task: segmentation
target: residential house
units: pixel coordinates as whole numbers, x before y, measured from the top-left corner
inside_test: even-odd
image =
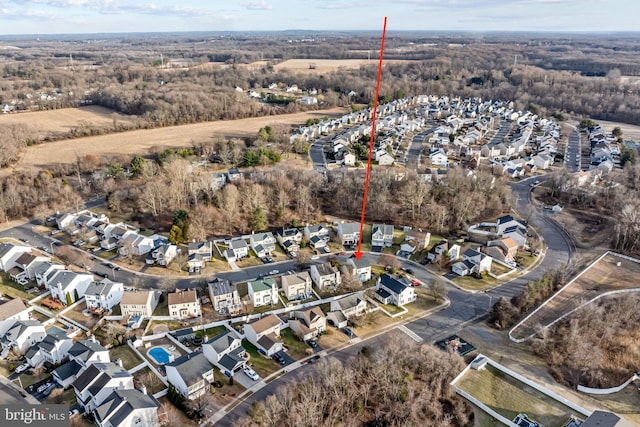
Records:
[[[134,389],[133,376],[118,364],[110,362],[98,362],[90,365],[82,372],[72,384],[77,402],[87,412],[91,412],[99,406],[108,398],[110,394],[116,390],[130,390]]]
[[[104,310],[111,311],[115,305],[120,304],[124,291],[124,287],[122,283],[114,282],[106,278],[101,280],[92,282],[87,288],[85,292],[85,302],[88,310],[92,312],[95,311]]]
[[[228,249],[224,253],[225,258],[229,261],[233,262],[248,256],[248,251],[249,247],[246,242],[243,238],[235,238],[230,240]]]
[[[33,367],[38,367],[46,361],[52,364],[59,364],[68,356],[68,352],[73,344],[73,340],[67,336],[63,330],[57,327],[52,327],[47,329],[44,339],[30,348],[25,355],[27,362]]]
[[[323,290],[327,289],[334,290],[338,287],[341,282],[341,276],[339,271],[328,262],[320,264],[315,264],[311,265],[310,270],[311,279],[318,289]]]
[[[256,254],[260,258],[270,255],[275,250],[275,246],[276,240],[271,232],[263,232],[259,233],[251,234],[250,239],[250,245],[252,249]]]
[[[16,321],[30,320],[30,312],[25,305],[21,298],[5,299],[0,299],[0,336],[2,336],[13,326]]]
[[[510,237],[506,237],[501,239],[489,241],[487,244],[488,247],[494,247],[499,248],[502,255],[499,259],[504,262],[512,262],[515,258],[518,249],[518,245],[515,240]]]
[[[393,165],[394,161],[394,157],[385,151],[386,152],[379,154],[381,155],[376,155],[378,164],[382,166],[388,166]]]
[[[405,241],[408,242],[412,241],[415,242],[415,249],[420,250],[427,248],[430,242],[430,238],[431,236],[429,232],[424,232],[419,229],[411,229],[405,233]]]
[[[399,251],[397,251],[396,255],[400,257],[404,257],[407,258],[417,250],[417,244],[415,241],[411,240],[406,240],[402,243],[401,243]]]
[[[5,358],[9,350],[13,349],[16,353],[25,353],[30,347],[44,339],[46,335],[45,327],[38,320],[16,320],[8,329],[0,339],[2,347],[2,354]]]
[[[330,311],[327,315],[327,319],[335,326],[339,328],[347,326],[347,322],[350,317],[356,317],[364,314],[367,307],[366,301],[360,293],[356,293],[331,301]]]
[[[281,287],[285,296],[289,301],[296,300],[303,300],[312,296],[312,279],[307,271],[299,273],[293,273],[281,276]]]
[[[312,237],[316,236],[320,238],[325,240],[329,240],[329,229],[323,225],[307,225],[304,229],[304,235],[307,239],[311,240]]]
[[[359,260],[353,255],[348,258],[347,265],[351,266],[350,270],[351,274],[359,279],[363,283],[371,279],[372,275],[371,266],[370,262],[363,257],[362,256]]]
[[[468,249],[463,254],[462,261],[455,263],[452,267],[452,271],[458,275],[463,276],[475,273],[480,273],[491,270],[492,258],[489,256],[473,249]]]
[[[246,339],[255,346],[256,346],[261,353],[269,357],[283,349],[282,343],[280,339],[281,321],[275,314],[269,314],[257,320],[245,324],[243,329]]]
[[[180,320],[197,317],[201,316],[201,306],[196,290],[176,290],[176,292],[168,294],[168,307],[171,318],[175,320]]]
[[[208,284],[210,299],[215,310],[220,314],[225,315],[229,314],[230,315],[237,314],[242,308],[240,297],[236,285],[225,279],[216,278]]]
[[[104,239],[100,241],[100,247],[106,251],[110,251],[117,248],[118,244],[118,240],[114,237],[110,237]]]
[[[68,351],[69,361],[55,369],[52,374],[55,382],[59,384],[66,389],[75,381],[80,373],[84,371],[91,363],[110,362],[110,358],[109,351],[96,341],[94,335],[89,339],[79,341],[73,344]]]
[[[36,271],[40,265],[51,260],[49,257],[39,256],[35,255],[31,252],[23,252],[14,262],[15,266],[8,271],[9,275],[15,280],[20,281],[27,281],[36,279]]]
[[[94,420],[98,427],[157,427],[161,425],[158,418],[158,410],[160,403],[152,396],[146,394],[136,389],[128,390],[115,390],[107,397],[101,405],[97,406],[93,412]]]
[[[303,310],[294,312],[294,319],[289,319],[289,326],[294,333],[303,341],[307,341],[317,336],[326,330],[326,318],[323,312],[318,306],[316,306]]]
[[[448,158],[444,151],[445,150],[439,149],[429,154],[429,160],[432,165],[439,166],[448,166],[449,164]]]
[[[393,304],[399,307],[415,301],[417,297],[413,288],[410,283],[406,283],[397,277],[386,274],[382,274],[378,279],[376,287],[376,298],[384,304]]]
[[[0,243],[0,270],[7,272],[12,268],[16,266],[15,261],[17,259],[25,252],[30,252],[31,248],[26,246],[16,245],[9,243]]]
[[[214,368],[202,352],[192,352],[182,356],[170,363],[164,365],[167,376],[167,380],[185,399],[194,400],[208,392],[209,386],[214,380]]]
[[[278,304],[278,289],[274,278],[264,278],[248,282],[248,295],[250,296],[253,306],[256,307]]]
[[[496,219],[496,232],[498,235],[502,235],[509,229],[513,227],[523,228],[525,231],[527,227],[526,221],[518,220],[509,215],[504,215]]]
[[[531,161],[536,168],[539,169],[544,170],[548,169],[552,164],[553,166],[553,159],[550,155],[544,154],[539,154],[532,157]]]
[[[276,239],[284,249],[287,253],[294,254],[300,249],[300,244],[302,241],[303,234],[299,229],[295,228],[291,228],[287,229],[283,228],[276,231]]]
[[[235,331],[229,330],[225,331],[205,342],[202,346],[203,353],[211,364],[217,366],[226,376],[232,376],[246,365],[246,352],[241,343],[242,341],[240,337]]]
[[[351,222],[349,223],[339,223],[337,227],[337,233],[341,240],[342,244],[345,248],[353,247],[358,243],[360,236],[360,223]]]
[[[151,264],[155,263],[161,266],[168,266],[176,257],[181,251],[176,245],[170,244],[162,244],[155,249],[149,253],[146,260],[147,264]]]
[[[94,279],[93,275],[89,274],[76,273],[68,270],[54,270],[51,276],[47,278],[47,287],[51,292],[51,296],[59,300],[64,304],[68,305],[72,304],[84,296],[86,290],[93,281]]]
[[[118,252],[121,256],[133,255],[134,256],[140,256],[145,255],[155,249],[156,245],[156,241],[153,236],[145,236],[132,232],[127,234],[117,242]]]
[[[138,316],[143,317],[150,317],[158,304],[161,292],[150,290],[136,290],[132,291],[124,291],[120,304],[122,317],[134,317]]]
[[[372,250],[375,251],[374,247],[378,248],[378,252],[382,247],[391,247],[393,243],[394,229],[393,225],[383,224],[374,224],[372,228],[371,241],[372,246]]]
[[[206,263],[212,260],[212,241],[207,241],[205,242],[190,242],[188,245],[188,253],[187,266],[189,269],[189,271],[194,271],[199,270],[205,267]]]

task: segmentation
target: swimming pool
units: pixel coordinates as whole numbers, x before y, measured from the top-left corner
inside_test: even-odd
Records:
[[[148,354],[156,363],[161,365],[169,363],[171,360],[171,354],[163,347],[160,346],[149,349]]]

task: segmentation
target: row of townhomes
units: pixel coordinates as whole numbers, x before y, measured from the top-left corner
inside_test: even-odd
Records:
[[[617,139],[611,132],[607,132],[600,124],[592,128],[588,128],[587,132],[590,145],[590,159],[589,170],[599,169],[604,173],[608,173],[612,171],[615,166],[620,167],[619,157],[621,153],[621,148],[618,143]]]

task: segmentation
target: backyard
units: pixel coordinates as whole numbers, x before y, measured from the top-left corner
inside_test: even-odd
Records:
[[[9,296],[13,298],[19,297],[24,299],[29,300],[35,297],[37,295],[30,294],[24,290],[24,287],[15,282],[11,279],[7,273],[0,272],[0,294]]]
[[[287,349],[288,355],[297,360],[308,356],[314,352],[306,343],[302,341],[289,329],[285,329],[280,333],[283,339],[284,345]]]
[[[111,360],[119,359],[122,361],[124,369],[129,370],[143,362],[138,356],[127,344],[124,344],[119,346],[111,348],[109,352]]]
[[[64,313],[63,316],[67,317],[72,320],[86,327],[91,330],[97,325],[100,320],[100,317],[92,314],[87,315],[83,314],[83,311],[86,310],[86,305],[83,301],[81,303],[72,308]]]

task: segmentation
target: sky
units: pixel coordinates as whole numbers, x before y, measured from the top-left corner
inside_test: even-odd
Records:
[[[566,32],[639,31],[640,0],[172,0],[0,0],[0,35],[27,34],[150,32],[204,31],[357,30],[381,30],[384,17],[388,17],[388,31],[420,30],[439,31],[558,31]]]

